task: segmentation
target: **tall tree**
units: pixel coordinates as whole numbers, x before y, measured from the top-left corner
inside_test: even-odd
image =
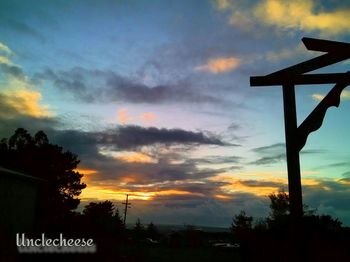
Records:
[[[63,151],[63,148],[57,145],[50,144],[46,134],[42,131],[37,132],[33,137],[24,128],[18,128],[12,136],[8,139],[2,139],[0,143],[0,166],[11,169],[20,171],[26,174],[42,179],[40,190],[39,203],[40,214],[44,221],[56,218],[59,222],[60,218],[76,208],[80,201],[78,197],[86,185],[80,181],[83,175],[75,171],[80,161],[76,155],[68,151]]]

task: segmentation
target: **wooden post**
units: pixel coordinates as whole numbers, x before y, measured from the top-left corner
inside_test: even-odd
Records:
[[[299,153],[297,135],[297,118],[296,111],[295,92],[295,88],[293,84],[283,84],[283,96],[284,112],[285,128],[286,150],[287,163],[288,177],[288,184],[290,204],[290,209],[291,215],[295,220],[301,217],[303,213],[302,194],[301,181],[300,170]]]
[[[124,221],[123,221],[125,228],[126,226],[126,222],[127,210],[129,207],[130,203],[128,201],[128,193],[126,196],[126,202],[122,203],[125,204],[124,215]]]

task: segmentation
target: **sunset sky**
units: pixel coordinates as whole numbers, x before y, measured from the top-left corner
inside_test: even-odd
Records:
[[[121,211],[125,194],[129,193],[132,206],[128,220],[132,224],[138,217],[146,223],[152,221],[157,224],[191,224],[213,226],[229,226],[233,215],[242,210],[255,217],[268,216],[268,194],[283,189],[288,190],[285,154],[282,92],[280,87],[249,87],[249,76],[265,75],[321,54],[306,50],[301,41],[302,36],[350,42],[350,2],[337,0],[301,0],[291,1],[273,0],[163,1],[159,0],[69,1],[25,1],[1,0],[0,6],[0,138],[9,137],[18,126],[28,129],[32,134],[43,129],[51,141],[79,155],[81,162],[78,170],[85,175],[83,181],[88,185],[81,195],[81,206],[91,201],[112,200]],[[350,226],[350,141],[349,136],[350,88],[343,90],[340,107],[328,109],[322,128],[311,134],[301,154],[301,166],[304,202],[319,213],[337,217],[346,225]],[[332,86],[297,86],[298,123],[302,122]],[[350,65],[349,60],[321,70],[321,72],[348,72]]]

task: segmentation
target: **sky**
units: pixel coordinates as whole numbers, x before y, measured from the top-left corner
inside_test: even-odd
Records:
[[[129,211],[128,222],[132,223],[139,217],[144,223],[169,224],[187,224],[228,227],[233,216],[243,210],[256,218],[267,216],[269,211],[268,194],[288,189],[286,164],[282,94],[281,87],[249,87],[249,76],[265,75],[322,54],[305,48],[301,41],[302,37],[308,37],[350,42],[350,1],[297,0],[293,1],[271,0],[196,0],[162,1],[158,0],[70,1],[14,1],[0,0],[0,137],[10,137],[16,128],[23,127],[33,133],[43,129],[51,141],[78,155],[81,162],[77,170],[84,175],[83,181],[88,185],[81,195],[80,210],[88,202],[110,200],[121,210],[125,195],[129,194],[132,207]],[[321,214],[328,214],[338,218],[346,225],[350,226],[350,149],[348,113],[350,109],[350,90],[344,89],[339,108],[330,107],[320,130],[310,134],[306,145],[300,153],[304,203]],[[296,86],[297,116],[299,125],[333,85]],[[317,71],[324,72],[348,72],[350,64],[348,60]]]

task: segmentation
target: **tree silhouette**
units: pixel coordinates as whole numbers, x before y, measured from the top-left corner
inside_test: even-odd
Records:
[[[107,218],[111,218],[113,215],[114,210],[114,206],[112,202],[107,200],[105,200],[107,201],[95,203],[97,202],[91,202],[87,205],[85,207],[83,211],[83,214],[88,217],[95,220],[96,219]]]
[[[138,239],[140,239],[144,237],[145,233],[145,229],[143,224],[142,224],[140,219],[138,217],[133,230],[135,238]]]
[[[151,238],[152,239],[158,239],[159,237],[159,233],[157,228],[153,223],[152,221],[147,227],[146,232],[147,237]]]
[[[282,191],[281,191],[277,193],[278,194],[273,193],[267,196],[270,198],[271,204],[270,202],[270,207],[271,211],[270,216],[272,219],[277,219],[287,215],[290,213],[290,207],[289,196],[286,192]]]
[[[39,197],[39,224],[43,223],[46,224],[54,220],[59,221],[77,207],[80,201],[78,197],[86,185],[80,181],[83,175],[78,172],[74,171],[79,163],[78,156],[68,151],[63,151],[61,146],[50,144],[46,134],[42,131],[37,132],[33,137],[24,128],[18,128],[9,139],[3,138],[0,143],[0,166],[22,172],[28,175],[42,179],[43,181],[40,188]]]
[[[83,215],[87,224],[86,230],[94,234],[112,234],[118,232],[123,229],[123,223],[121,218],[119,214],[119,210],[115,208],[112,202],[108,200],[101,202],[91,202],[85,206],[83,211]]]
[[[246,215],[245,211],[242,210],[238,215],[235,215],[231,224],[231,230],[232,232],[236,232],[238,230],[250,230],[252,227],[252,223],[253,219],[252,216],[250,216]]]

